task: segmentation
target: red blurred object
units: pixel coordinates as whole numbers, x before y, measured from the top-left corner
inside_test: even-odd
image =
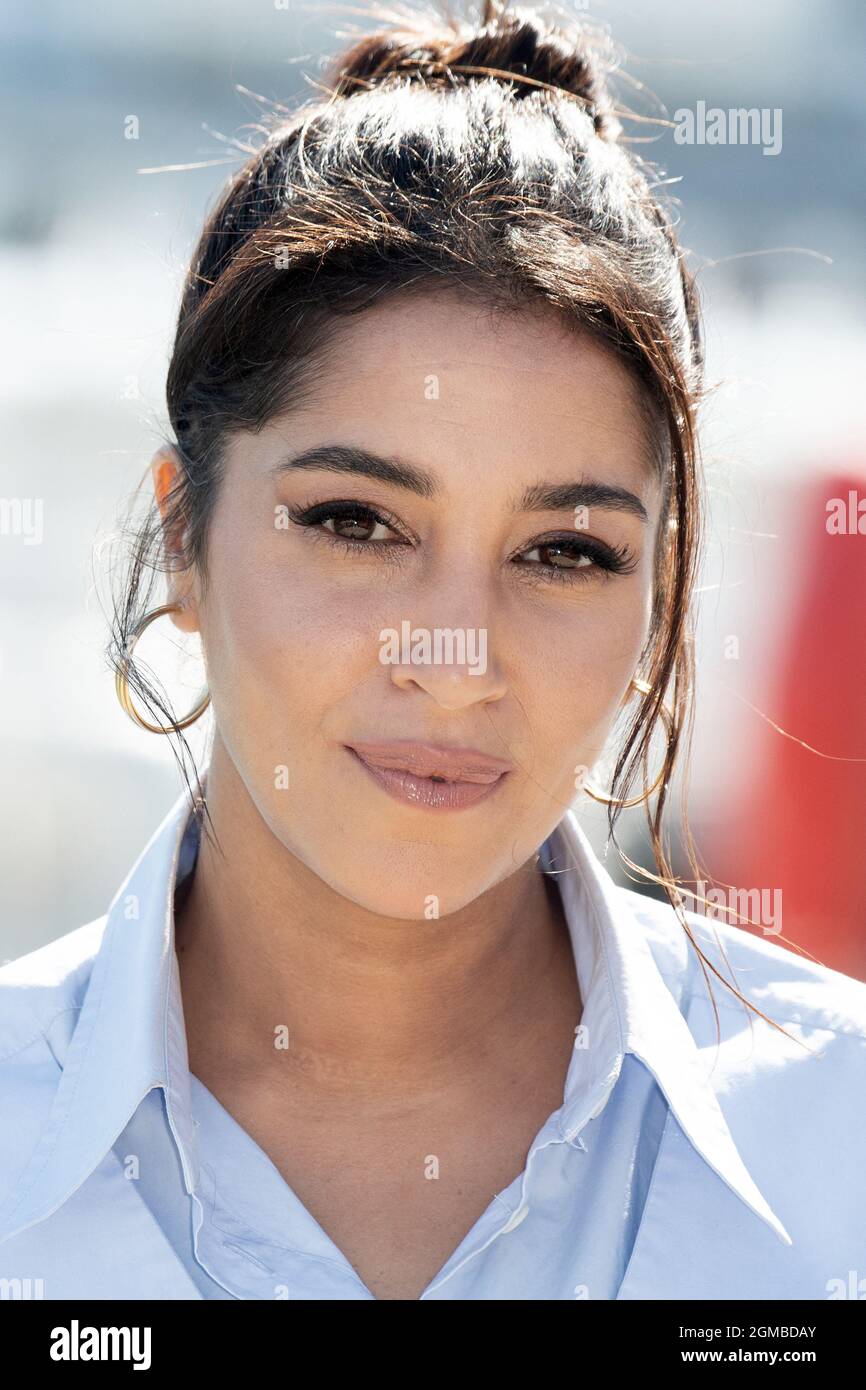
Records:
[[[722,837],[713,836],[705,860],[719,883],[781,889],[783,947],[795,942],[829,967],[866,980],[866,477],[832,474],[809,486],[797,501],[796,518],[801,524],[801,540],[785,546],[784,561],[796,566],[802,579],[790,627],[783,640],[776,672],[755,704],[791,738],[779,732],[757,713],[747,758],[747,777],[726,812]],[[832,534],[827,502],[842,500],[849,530]],[[863,501],[862,533],[857,530],[857,500]]]

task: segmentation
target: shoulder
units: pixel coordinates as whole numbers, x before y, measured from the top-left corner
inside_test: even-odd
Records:
[[[0,1077],[6,1066],[40,1040],[50,1044],[53,1037],[69,1039],[84,997],[108,917],[102,916],[0,967]]]
[[[708,962],[747,999],[750,1008],[709,969],[706,982],[698,955],[670,904],[625,889],[631,911],[626,924],[642,931],[696,1046],[697,1069],[713,1091],[740,1158],[798,1249],[800,1259],[823,1271],[820,1288],[839,1262],[851,1259],[852,1232],[861,1231],[866,1220],[866,1196],[862,1179],[866,1156],[866,1124],[858,1100],[866,1086],[866,984],[802,954],[770,936],[688,910],[685,915],[691,934]]]
[[[66,1054],[77,1023],[106,922],[104,916],[0,967],[0,1114],[0,1203],[5,1199],[34,1148],[51,1113]]]
[[[685,915],[692,937],[708,962],[760,1010],[779,1023],[826,1030],[850,1038],[853,1043],[866,1044],[866,984],[784,944],[774,936],[688,910]],[[676,986],[684,1005],[691,996],[709,997],[698,954],[669,903],[623,887],[618,889],[622,901],[636,919],[670,988]],[[741,1001],[709,970],[717,1006],[742,1011]]]

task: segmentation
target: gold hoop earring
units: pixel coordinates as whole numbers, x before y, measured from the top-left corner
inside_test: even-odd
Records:
[[[588,783],[584,784],[583,789],[591,798],[603,805],[618,806],[622,809],[634,807],[647,801],[661,784],[664,777],[664,767],[651,787],[639,796],[631,799],[611,798],[593,790]],[[660,704],[660,711],[669,741],[673,727],[673,717],[666,705]],[[639,693],[647,695],[652,693],[652,686],[642,679],[633,677],[630,683]]]
[[[202,699],[192,712],[177,722],[177,726],[168,726],[149,722],[135,709],[129,689],[129,676],[131,659],[136,644],[149,625],[158,618],[169,613],[180,611],[182,606],[179,602],[158,607],[145,615],[136,626],[127,645],[116,673],[115,686],[118,699],[125,712],[139,727],[154,733],[168,734],[188,727],[197,720],[210,704],[210,693],[206,692]]]

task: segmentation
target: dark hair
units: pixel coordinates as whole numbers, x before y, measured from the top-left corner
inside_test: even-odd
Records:
[[[707,967],[750,1008],[766,1019],[711,963],[695,941],[662,839],[662,813],[678,753],[690,745],[695,695],[690,609],[703,529],[696,418],[702,390],[703,360],[697,293],[674,232],[671,215],[654,193],[653,169],[622,144],[623,126],[606,83],[616,55],[603,36],[577,21],[548,22],[537,12],[486,0],[476,21],[402,10],[399,25],[362,37],[333,62],[322,94],[288,114],[282,107],[261,130],[265,138],[227,184],[202,231],[185,280],[167,382],[168,414],[184,473],[170,501],[170,522],[186,536],[186,563],[195,565],[206,585],[208,525],[220,483],[225,443],[233,431],[254,431],[299,404],[323,367],[341,315],[361,312],[387,295],[424,293],[448,285],[505,311],[550,305],[566,324],[591,335],[626,364],[637,384],[664,499],[656,546],[654,600],[641,673],[650,686],[628,728],[613,773],[613,796],[626,797],[640,768],[647,788],[650,745],[667,695],[671,716],[660,789],[647,817],[658,874],[652,874],[620,852],[628,866],[663,888],[698,956],[712,998]],[[115,668],[127,670],[131,689],[184,739],[167,705],[127,655],[164,558],[161,521],[155,509],[133,543],[130,575],[115,614],[110,656]],[[705,877],[684,815],[685,842],[696,878]],[[607,819],[614,842],[618,807],[611,805]]]

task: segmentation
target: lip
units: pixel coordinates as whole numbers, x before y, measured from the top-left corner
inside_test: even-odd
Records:
[[[475,804],[489,796],[501,785],[512,768],[510,763],[470,748],[455,748],[408,740],[384,742],[360,742],[344,745],[383,790],[402,803],[433,810],[459,810]]]

